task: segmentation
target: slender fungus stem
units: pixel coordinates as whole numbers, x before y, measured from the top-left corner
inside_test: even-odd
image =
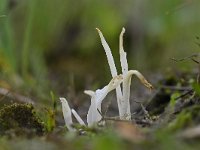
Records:
[[[84,122],[78,114],[74,109],[71,109],[71,111],[74,116],[79,123],[80,124],[85,126],[85,123]]]
[[[111,50],[104,37],[101,31],[97,28],[95,29],[98,31],[101,41],[102,45],[104,48],[107,58],[108,63],[109,65],[112,76],[113,77],[117,76],[117,71],[114,60],[113,56],[111,52]],[[120,116],[122,116],[122,103],[121,105],[122,97],[122,93],[121,88],[119,85],[116,89],[116,94],[119,113]]]
[[[120,118],[123,119],[131,120],[131,115],[129,98],[130,96],[130,87],[128,90],[127,85],[127,83],[123,79],[123,83],[122,85],[123,89],[123,93],[122,96],[123,94],[121,105],[122,103],[122,116],[121,114]],[[126,52],[124,51],[123,44],[123,36],[125,32],[125,30],[123,27],[119,38],[119,50],[121,66],[123,75],[123,77],[125,80],[126,75],[127,77],[128,69],[127,55]],[[128,84],[130,84],[129,82]]]

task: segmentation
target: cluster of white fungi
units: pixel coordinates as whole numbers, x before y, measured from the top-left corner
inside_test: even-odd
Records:
[[[139,71],[135,70],[128,70],[128,66],[126,52],[124,51],[123,44],[123,36],[125,32],[125,30],[123,27],[119,38],[119,45],[120,61],[122,70],[122,74],[118,75],[113,56],[111,52],[111,50],[104,37],[101,31],[97,28],[101,41],[102,44],[106,54],[112,77],[113,77],[110,82],[106,86],[101,89],[97,89],[96,91],[86,90],[83,92],[91,97],[91,103],[88,111],[87,118],[87,124],[89,127],[94,125],[98,123],[102,118],[101,114],[101,106],[102,102],[105,98],[108,93],[115,89],[116,91],[117,102],[118,106],[119,114],[120,119],[125,120],[131,120],[130,100],[130,91],[131,79],[132,75],[134,75],[139,78],[139,79],[143,85],[144,84],[147,88],[152,89],[153,87],[144,77]],[[84,122],[75,110],[70,108],[66,99],[64,98],[60,98],[62,105],[62,109],[65,122],[66,125],[69,131],[75,131],[75,130],[71,125],[73,124],[72,119],[72,114],[81,125],[86,125]]]

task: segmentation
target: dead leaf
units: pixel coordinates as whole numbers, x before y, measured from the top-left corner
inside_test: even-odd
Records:
[[[122,122],[116,122],[115,127],[116,132],[120,135],[118,136],[120,136],[125,139],[132,142],[139,142],[145,139],[145,135],[141,130],[140,128],[139,128],[134,124],[130,122],[124,122],[120,121]]]
[[[177,135],[180,137],[189,139],[194,138],[200,138],[200,125],[197,126],[192,128],[187,129],[183,131],[179,134]]]

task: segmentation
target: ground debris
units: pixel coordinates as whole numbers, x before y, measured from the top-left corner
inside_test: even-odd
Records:
[[[189,128],[185,130],[178,134],[178,136],[184,138],[189,139],[196,138],[200,138],[200,125],[196,126],[192,128]]]

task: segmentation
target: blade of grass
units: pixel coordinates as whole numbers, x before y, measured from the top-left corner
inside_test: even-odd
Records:
[[[29,57],[30,51],[29,53],[30,49],[29,45],[30,43],[30,37],[32,29],[33,20],[34,16],[34,13],[37,1],[29,1],[28,4],[29,5],[28,8],[29,12],[28,13],[27,20],[27,24],[26,28],[24,32],[24,38],[22,50],[22,64],[21,68],[22,70],[22,74],[25,78],[26,77],[28,73],[29,63]]]
[[[3,37],[0,42],[1,51],[2,51],[5,58],[6,58],[6,62],[8,63],[10,68],[9,69],[13,72],[15,72],[17,70],[17,66],[16,59],[14,51],[14,43],[12,37],[13,39],[13,32],[11,24],[11,15],[5,16],[7,15],[1,15],[0,18],[6,17],[5,19],[1,20],[1,29],[2,37]],[[6,0],[1,0],[0,3],[0,12],[3,12],[4,14],[8,14],[8,1]]]

